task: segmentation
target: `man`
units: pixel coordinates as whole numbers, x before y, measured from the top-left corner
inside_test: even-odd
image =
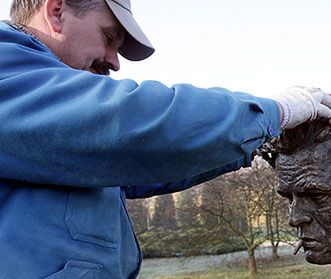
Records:
[[[151,55],[154,49],[132,16],[129,0],[18,0],[13,2],[11,14],[12,21],[0,23],[0,116],[2,120],[0,144],[0,215],[0,278],[136,278],[141,264],[141,254],[125,206],[125,198],[140,198],[179,191],[238,168],[250,165],[253,151],[267,140],[281,133],[281,129],[293,127],[317,116],[331,117],[330,97],[319,90],[312,92],[303,88],[295,88],[279,96],[279,102],[219,88],[203,89],[183,84],[169,88],[155,81],[146,81],[139,85],[131,80],[116,81],[105,75],[120,68],[118,53],[130,60],[142,60]]]
[[[280,182],[277,190],[279,194],[289,199],[289,224],[298,229],[298,236],[300,239],[296,251],[303,247],[307,261],[316,264],[331,264],[331,198],[330,167],[331,142],[330,125],[321,121],[316,121],[299,126],[293,130],[289,130],[281,136],[281,141],[274,142],[270,150],[278,155],[275,164],[275,168]]]

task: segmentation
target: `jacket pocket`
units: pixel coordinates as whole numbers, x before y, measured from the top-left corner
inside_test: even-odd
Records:
[[[45,278],[46,279],[94,279],[101,278],[102,265],[87,262],[70,260],[67,263],[63,269],[57,272],[52,275]]]
[[[120,188],[114,187],[113,188],[91,189],[79,189],[69,192],[65,220],[66,225],[73,239],[98,245],[110,248],[116,248],[120,233],[120,205]]]

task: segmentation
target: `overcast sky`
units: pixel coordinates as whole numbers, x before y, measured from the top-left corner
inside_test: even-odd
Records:
[[[175,83],[191,83],[200,87],[211,87],[218,86],[252,93],[256,95],[269,96],[278,92],[292,85],[302,85],[319,87],[331,93],[331,78],[330,74],[331,56],[331,0],[325,0],[141,0],[132,0],[133,13],[156,48],[156,53],[150,58],[143,62],[129,62],[122,59],[122,67],[120,73],[113,74],[114,78],[131,78],[139,82],[148,79],[158,80],[170,86]],[[1,0],[0,7],[0,17],[8,19],[10,0]]]

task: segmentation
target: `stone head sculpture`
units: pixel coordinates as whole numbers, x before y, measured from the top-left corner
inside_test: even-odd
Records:
[[[279,179],[278,192],[280,195],[289,199],[289,224],[297,229],[300,240],[296,249],[295,253],[303,246],[305,253],[306,260],[311,263],[318,264],[331,264],[331,126],[325,121],[317,120],[315,121],[301,125],[292,130],[285,131],[280,138],[262,147],[261,151],[264,155],[268,154],[269,157],[264,156],[275,169]]]

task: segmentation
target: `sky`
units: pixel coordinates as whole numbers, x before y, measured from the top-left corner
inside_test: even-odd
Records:
[[[223,87],[233,91],[244,91],[260,96],[271,97],[291,86],[295,85],[312,86],[321,88],[327,92],[331,92],[331,78],[330,74],[331,56],[331,0],[132,0],[133,14],[156,49],[155,54],[147,60],[139,62],[131,62],[121,58],[121,70],[111,76],[117,79],[129,78],[140,82],[144,80],[157,80],[169,86],[178,83],[190,83],[198,87]],[[0,0],[0,19],[8,18],[11,0]]]

